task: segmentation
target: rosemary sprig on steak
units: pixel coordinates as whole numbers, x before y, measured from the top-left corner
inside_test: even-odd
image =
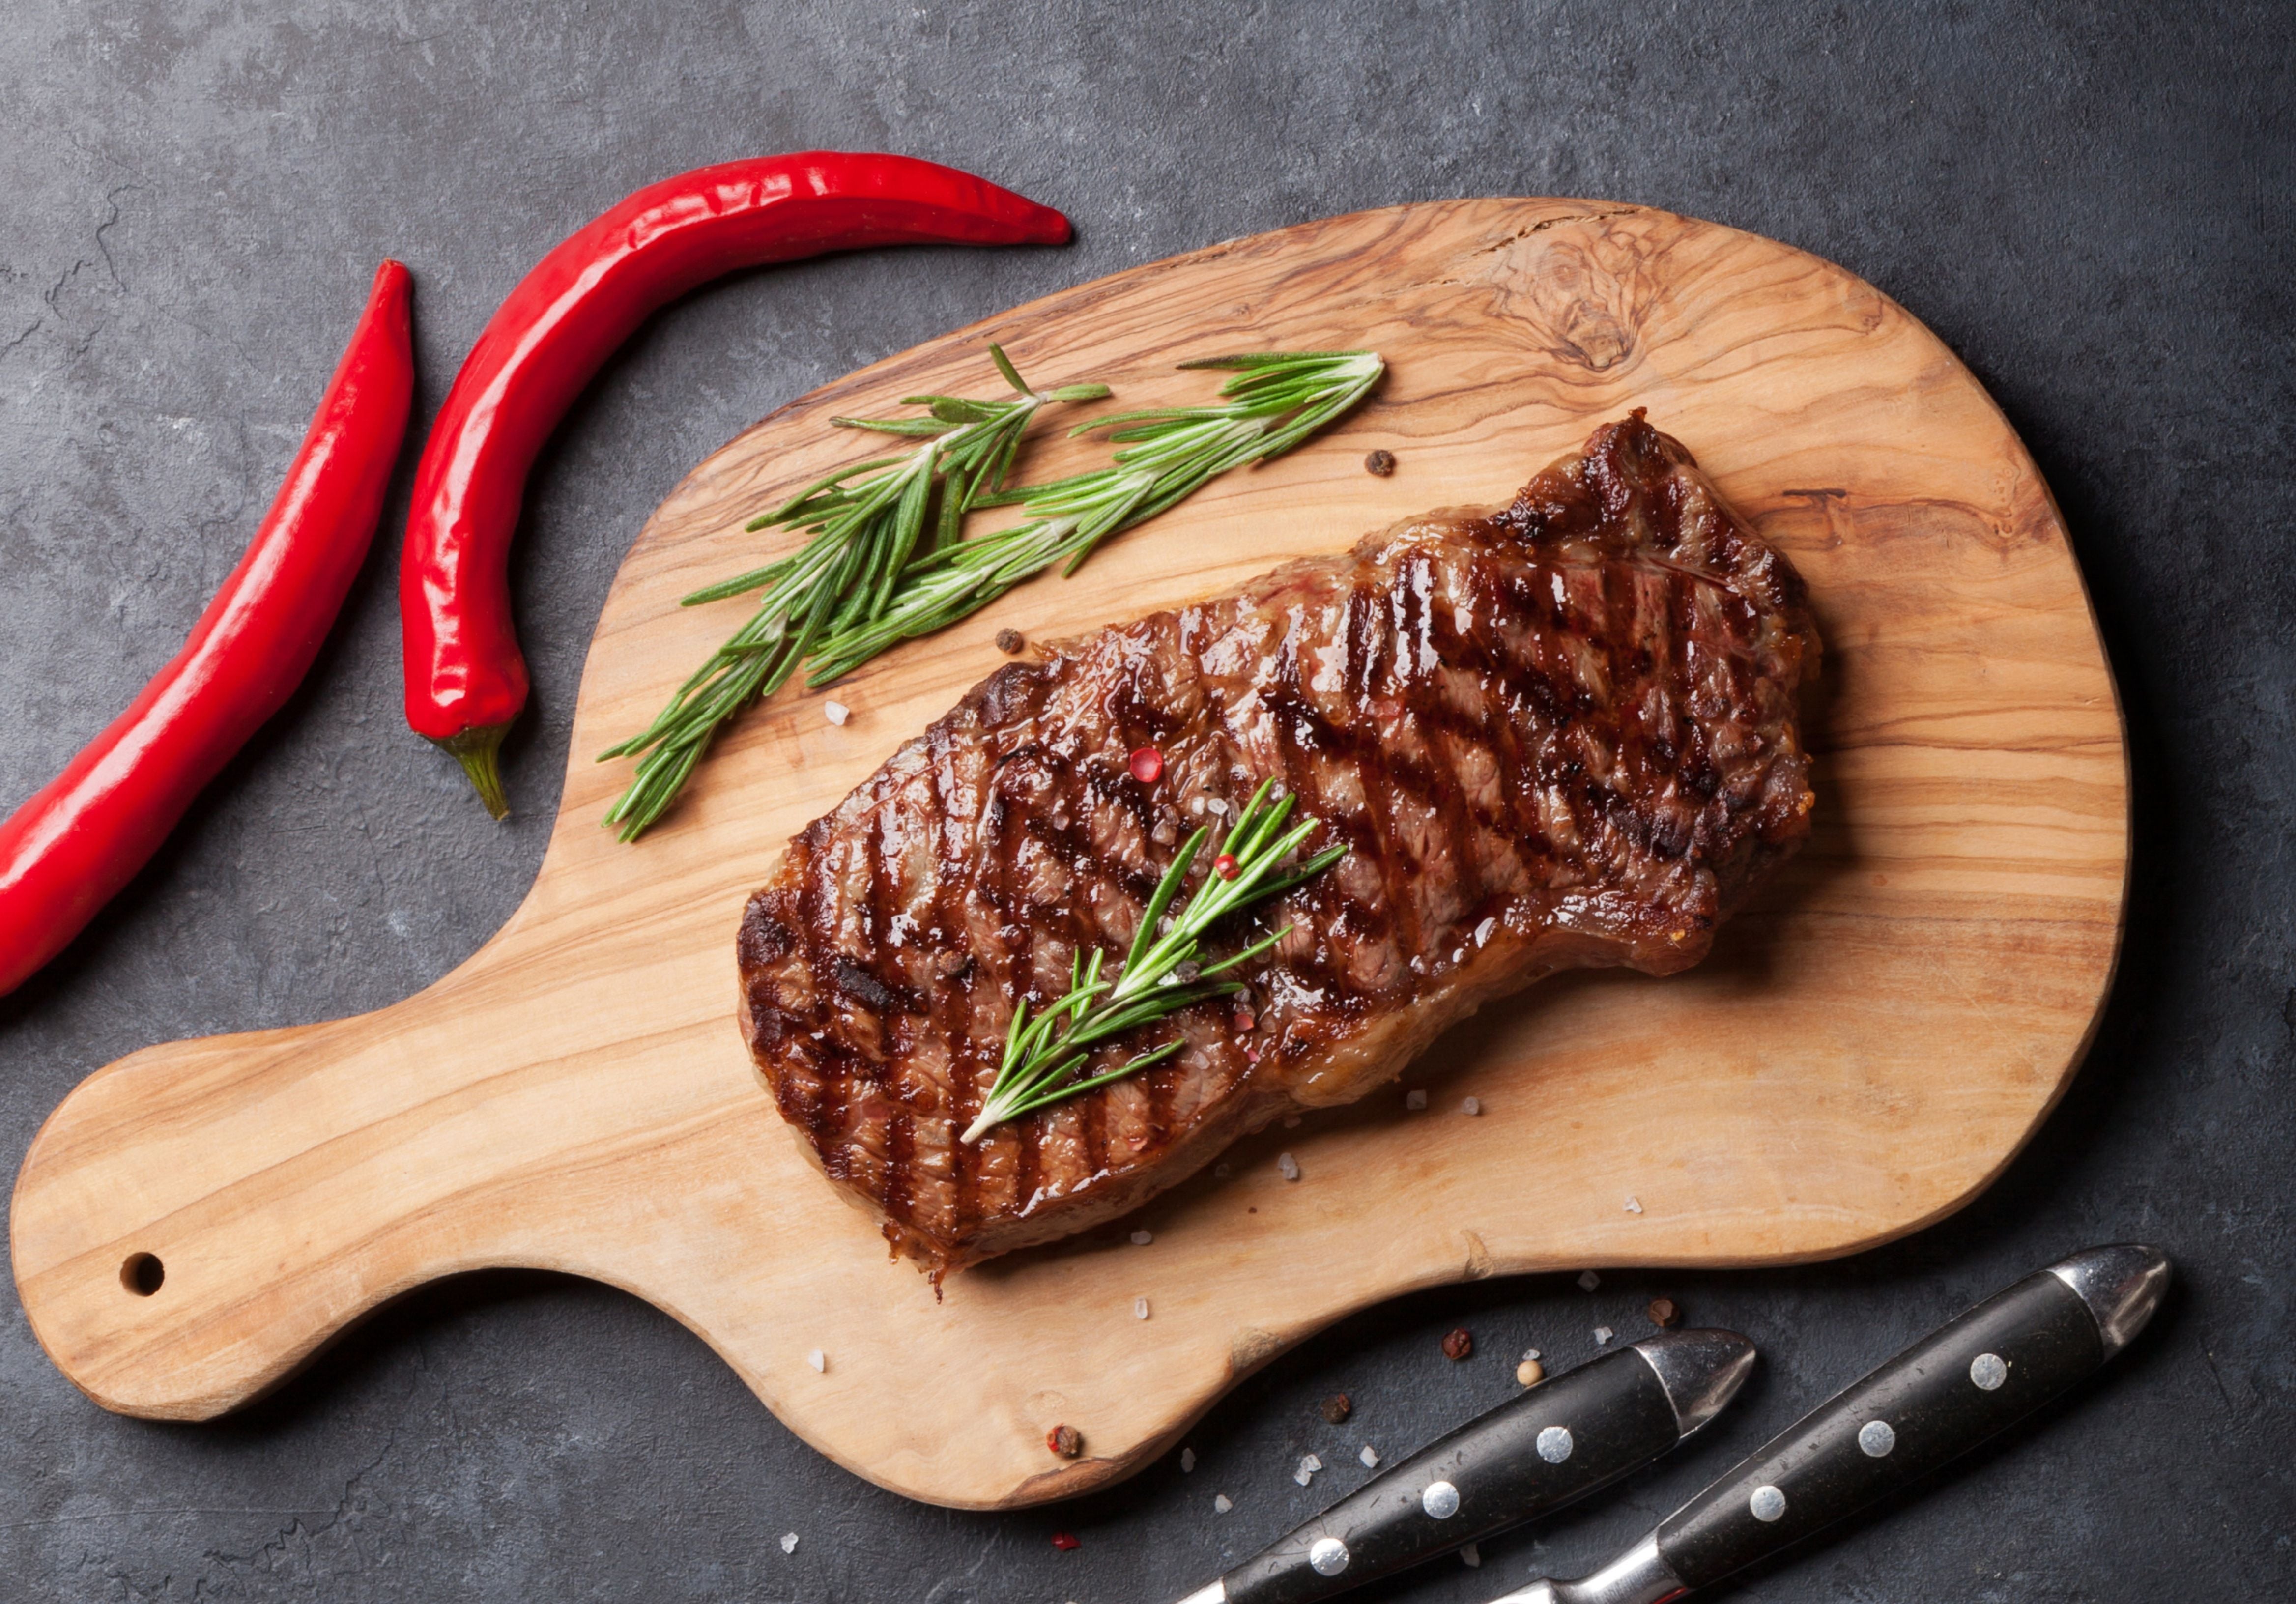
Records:
[[[745,527],[751,532],[775,526],[811,530],[812,538],[795,554],[694,593],[682,602],[690,607],[763,589],[755,614],[685,683],[646,731],[601,753],[600,759],[638,757],[635,778],[604,816],[624,841],[633,840],[666,812],[722,724],[784,683],[816,643],[884,614],[931,523],[939,545],[954,543],[965,513],[1002,487],[1030,421],[1046,405],[1102,399],[1111,393],[1104,384],[1078,384],[1037,392],[1030,389],[998,346],[989,353],[1016,397],[986,401],[944,396],[908,397],[904,405],[929,407],[929,417],[897,420],[832,419],[835,425],[922,440],[906,454],[858,463],[824,478]]]
[[[976,610],[1025,580],[1058,563],[1070,575],[1102,541],[1158,515],[1228,469],[1280,455],[1355,406],[1381,379],[1385,365],[1375,352],[1350,351],[1241,355],[1188,362],[1182,368],[1234,371],[1218,405],[1136,411],[1095,420],[1070,430],[1072,437],[1113,428],[1113,466],[1056,481],[983,495],[975,505],[1021,505],[1027,522],[961,542],[945,542],[914,556],[890,607],[836,630],[816,647],[807,675],[809,686],[824,686],[902,641],[934,632]]]
[[[1288,925],[1226,958],[1206,965],[1201,945],[1208,932],[1228,914],[1283,894],[1341,861],[1348,847],[1331,846],[1288,872],[1278,872],[1283,861],[1316,832],[1321,822],[1311,816],[1285,830],[1295,797],[1270,801],[1275,782],[1264,781],[1231,827],[1209,877],[1164,931],[1159,932],[1210,833],[1200,826],[1184,843],[1145,905],[1132,947],[1114,980],[1102,979],[1103,953],[1075,956],[1070,991],[1031,1019],[1025,999],[1015,1007],[997,1076],[979,1115],[960,1140],[974,1143],[993,1126],[1152,1067],[1183,1050],[1185,1039],[1176,1039],[1095,1076],[1083,1073],[1093,1051],[1127,1033],[1205,1001],[1242,991],[1240,982],[1218,978],[1275,946],[1293,928]]]

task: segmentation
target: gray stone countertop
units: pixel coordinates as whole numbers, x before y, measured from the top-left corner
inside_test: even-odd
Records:
[[[166,1426],[102,1412],[47,1364],[12,1296],[0,1312],[0,1596],[29,1600],[724,1600],[1149,1604],[1185,1592],[1354,1484],[1358,1441],[1406,1449],[1511,1394],[1516,1353],[1585,1359],[1597,1323],[1636,1335],[1653,1294],[1760,1339],[1767,1359],[1746,1398],[1690,1450],[1565,1517],[1358,1595],[1463,1604],[1599,1559],[1798,1413],[1971,1300],[2079,1245],[2136,1237],[2168,1247],[2183,1273],[2169,1307],[2113,1373],[1927,1489],[1734,1585],[1746,1599],[1882,1601],[2296,1597],[2291,1183],[2296,1056],[2296,622],[2289,495],[2296,489],[2296,38],[2285,7],[1338,4],[1320,7],[929,4],[486,5],[463,0],[17,0],[0,72],[0,809],[44,784],[174,651],[271,498],[381,257],[416,271],[420,428],[489,311],[545,248],[635,186],[716,159],[812,146],[898,149],[974,168],[1070,211],[1081,236],[1067,251],[883,251],[734,277],[654,320],[586,393],[538,466],[514,573],[537,695],[508,759],[520,814],[498,828],[401,722],[391,540],[380,545],[308,683],[211,789],[152,866],[50,970],[0,1005],[0,1145],[13,1167],[47,1111],[87,1072],[150,1042],[334,1017],[392,1002],[471,953],[525,894],[552,814],[581,659],[611,576],[646,514],[689,466],[768,409],[847,370],[1034,295],[1230,236],[1400,200],[1494,193],[1588,195],[1653,203],[1776,237],[1846,265],[1913,309],[1972,364],[2028,441],[2066,512],[2120,683],[2136,766],[2136,861],[2122,971],[2094,1055],[2030,1150],[1969,1209],[1890,1248],[1802,1269],[1512,1279],[1415,1296],[1348,1320],[1223,1400],[1189,1437],[1196,1453],[1072,1505],[998,1517],[914,1506],[852,1477],[791,1436],[700,1341],[659,1312],[603,1287],[534,1273],[470,1277],[392,1306],[278,1394],[220,1423]],[[1311,1449],[1338,1469],[1300,1489],[1290,1470]],[[1315,1409],[1338,1389],[1359,1404],[1344,1430]],[[1465,1364],[1438,1351],[1459,1323],[1480,1339]]]

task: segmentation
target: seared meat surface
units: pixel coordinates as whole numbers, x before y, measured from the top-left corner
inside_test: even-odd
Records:
[[[1819,648],[1798,575],[1721,505],[1685,449],[1636,413],[1539,474],[1499,513],[1441,512],[1406,521],[1341,555],[1292,563],[1231,594],[1104,630],[997,671],[795,841],[746,912],[738,939],[743,1027],[767,1088],[825,1173],[882,1215],[888,1240],[938,1273],[1084,1229],[1132,1208],[1289,1109],[1349,1102],[1398,1074],[1443,1027],[1559,969],[1617,964],[1668,975],[1702,959],[1723,917],[1805,838],[1813,798],[1796,721],[1797,688],[1816,670]],[[1215,933],[1221,952],[1291,922],[1292,934],[1247,970],[1248,999],[1197,1006],[1103,1056],[1111,1064],[1183,1033],[1187,1046],[1165,1064],[960,1143],[995,1074],[1013,1006],[1058,998],[1080,946],[1120,961],[1160,872],[1196,824],[1218,826],[1273,775],[1348,856],[1327,872]],[[1161,776],[1143,784],[1126,762],[1143,745],[1162,752]]]

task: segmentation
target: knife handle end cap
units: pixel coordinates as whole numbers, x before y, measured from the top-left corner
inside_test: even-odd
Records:
[[[1657,1375],[1674,1410],[1681,1438],[1702,1428],[1732,1400],[1751,1372],[1758,1356],[1754,1343],[1741,1334],[1718,1328],[1668,1331],[1634,1345]]]
[[[2149,1322],[2164,1297],[2171,1274],[2171,1261],[2160,1248],[2140,1244],[2114,1244],[2088,1249],[2051,1266],[2049,1270],[2079,1296],[2095,1318],[2107,1359],[2128,1345]]]

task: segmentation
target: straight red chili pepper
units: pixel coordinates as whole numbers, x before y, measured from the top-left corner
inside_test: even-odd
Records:
[[[290,696],[315,659],[367,552],[406,429],[414,386],[407,269],[389,260],[377,270],[368,303],[280,491],[242,558],[195,625],[184,648],[116,721],[0,826],[0,994],[12,990],[64,946],[151,856],[201,789]]]
[[[412,727],[457,757],[490,813],[506,814],[497,756],[502,737],[525,705],[529,684],[511,613],[506,566],[528,474],[539,448],[596,370],[652,311],[707,281],[742,267],[793,260],[832,250],[910,242],[1062,244],[1072,233],[1063,215],[969,174],[899,155],[813,152],[735,161],[694,170],[641,190],[551,250],[512,292],[480,336],[433,423],[418,470],[400,571],[406,716]]]

